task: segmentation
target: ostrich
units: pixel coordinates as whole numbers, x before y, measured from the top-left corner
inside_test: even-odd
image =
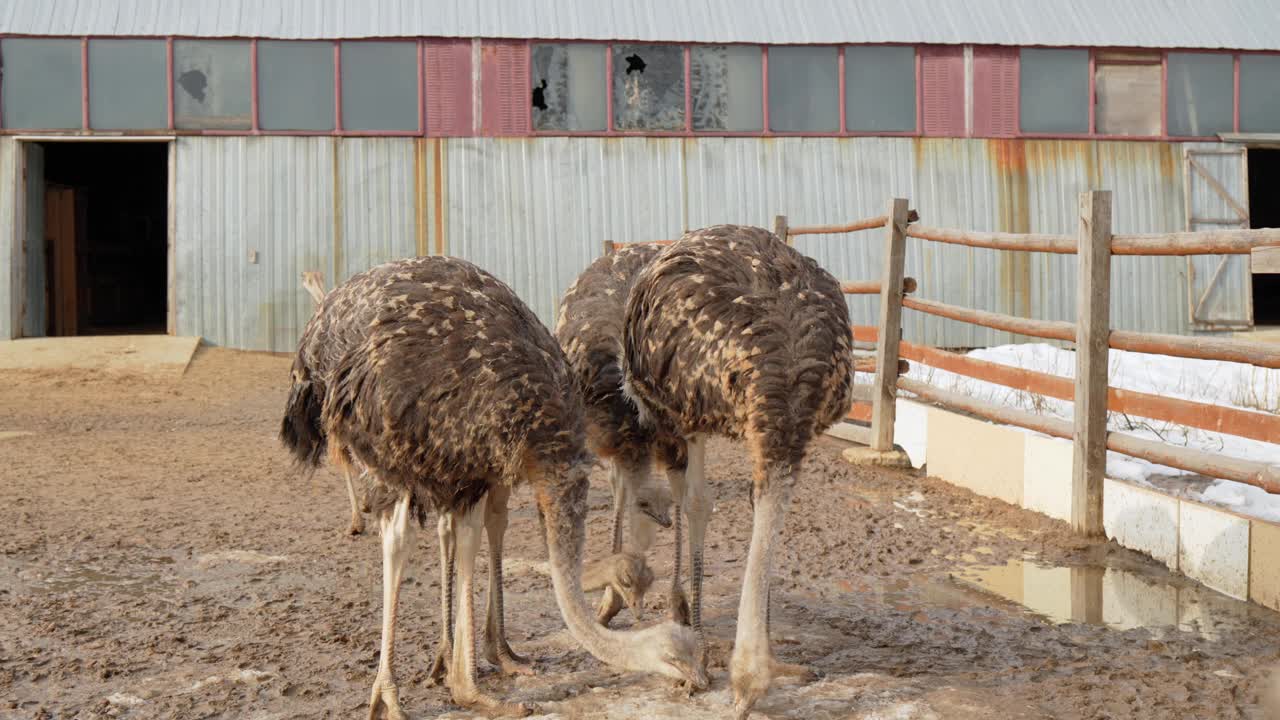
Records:
[[[629,245],[598,259],[589,266],[568,289],[560,305],[556,334],[584,397],[588,445],[595,454],[610,461],[610,480],[614,494],[612,545],[614,555],[622,551],[622,527],[625,514],[628,518],[631,552],[643,556],[653,542],[656,524],[666,527],[675,526],[675,571],[672,583],[671,608],[680,608],[684,603],[680,587],[681,528],[679,510],[670,518],[671,494],[659,484],[650,482],[651,458],[655,457],[667,474],[672,488],[682,488],[685,459],[684,443],[673,436],[659,436],[653,428],[641,424],[635,406],[623,395],[623,326],[627,296],[641,269],[657,257],[662,248],[655,245]],[[627,567],[609,563],[593,567],[589,573],[607,587],[597,617],[606,626],[626,602],[637,613],[653,574],[646,572],[638,583],[616,573]]]
[[[585,447],[581,402],[562,354],[549,333],[509,288],[469,262],[439,256],[414,258],[386,264],[356,275],[328,295],[305,329],[292,370],[292,382],[280,436],[299,462],[314,469],[326,453],[340,462],[355,462],[368,469],[375,483],[369,505],[379,519],[383,551],[383,617],[380,661],[371,693],[369,717],[403,718],[393,668],[394,630],[399,588],[414,529],[433,508],[451,521],[448,534],[457,573],[457,619],[453,624],[448,684],[455,703],[496,713],[525,714],[530,708],[501,702],[480,692],[476,684],[472,595],[473,566],[489,504],[524,479],[532,485],[544,526],[556,599],[570,632],[592,655],[624,669],[651,672],[705,686],[706,678],[696,660],[697,638],[692,630],[671,621],[628,634],[604,629],[594,622],[581,590],[581,564],[590,460]]]
[[[351,517],[347,532],[351,536],[363,534],[365,527],[363,512],[369,512],[362,499],[358,498],[353,481],[350,464],[343,464],[342,469],[351,507]],[[302,283],[304,288],[312,298],[316,307],[319,308],[327,293],[322,273],[315,271],[303,271],[302,276]],[[367,482],[367,471],[362,470],[360,479]]]
[[[843,416],[851,400],[852,340],[847,308],[838,282],[829,273],[764,229],[722,224],[687,234],[642,270],[627,300],[625,328],[626,387],[646,421],[684,438],[688,444],[687,494],[682,498],[689,520],[691,563],[691,612],[694,628],[701,639],[702,547],[710,511],[704,468],[706,436],[718,434],[745,440],[753,463],[753,529],[740,600],[735,644],[730,667],[736,717],[745,718],[777,674],[803,674],[805,669],[775,662],[768,639],[769,572],[790,494],[810,440]]]

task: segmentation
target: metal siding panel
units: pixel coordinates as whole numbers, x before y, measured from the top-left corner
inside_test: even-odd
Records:
[[[379,264],[416,255],[416,216],[418,204],[415,200],[415,140],[411,138],[377,138],[341,139],[338,179],[340,189],[341,255],[337,263],[337,275],[325,270],[328,287],[332,287],[357,273]]]
[[[1210,4],[1195,0],[1082,0],[1072,3],[1030,3],[1013,0],[979,0],[963,3],[939,3],[934,0],[902,0],[892,3],[852,3],[842,0],[808,0],[800,11],[792,4],[731,0],[656,0],[640,4],[624,0],[562,0],[556,3],[514,3],[507,0],[439,0],[430,4],[392,0],[324,0],[264,3],[242,0],[12,0],[0,6],[1,31],[16,34],[250,36],[286,38],[449,37],[600,39],[655,41],[792,43],[867,43],[886,42],[946,44],[1280,49],[1280,16],[1271,0],[1235,0]]]
[[[208,343],[244,349],[292,352],[299,333],[312,311],[312,301],[300,285],[301,271],[322,268],[330,278],[334,272],[334,138],[255,137],[227,138],[179,137],[176,142],[177,164],[175,237],[178,334],[202,336]],[[249,251],[257,252],[257,263],[250,263]]]
[[[482,130],[484,135],[495,136],[526,135],[529,131],[530,93],[530,77],[528,47],[524,41],[511,42],[484,42],[481,47],[482,65]]]
[[[443,141],[445,147],[448,254],[469,259],[509,284],[550,327],[563,292],[584,268],[602,253],[602,240],[625,242],[675,237],[681,230],[681,183],[678,139],[634,138],[619,139],[585,138],[492,139],[472,138]]]
[[[426,124],[428,132],[434,136],[470,136],[473,132],[472,43],[468,40],[428,40],[424,47],[425,61]]]
[[[923,134],[930,136],[959,137],[965,135],[964,102],[964,59],[963,48],[956,46],[934,46],[920,48],[921,78],[921,100],[923,120]]]
[[[1017,134],[1017,113],[1018,101],[1017,67],[1018,57],[1017,50],[1013,48],[991,47],[978,47],[974,49],[973,108],[973,135],[979,137],[1011,137]]]
[[[10,137],[0,138],[0,229],[7,229],[6,245],[0,255],[0,337],[0,341],[16,337],[20,322],[18,315],[21,304],[20,292],[21,282],[22,245],[24,234],[17,205],[20,197],[21,178],[18,158],[23,145]]]

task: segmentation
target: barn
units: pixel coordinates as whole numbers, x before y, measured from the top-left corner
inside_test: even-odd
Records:
[[[1280,224],[1280,7],[1270,0],[1080,0],[1069,4],[1012,0],[803,0],[786,4],[744,0],[560,0],[554,4],[485,0],[292,0],[8,0],[0,11],[0,338],[139,332],[195,335],[212,344],[250,350],[291,351],[313,305],[299,282],[304,270],[340,280],[384,260],[417,254],[449,254],[471,259],[507,281],[549,324],[563,290],[609,241],[626,242],[676,237],[685,230],[723,222],[769,225],[781,213],[797,224],[833,223],[883,214],[891,197],[906,197],[931,226],[1014,232],[1074,232],[1077,192],[1113,190],[1115,232],[1138,233]],[[1116,328],[1169,333],[1237,331],[1280,324],[1280,275],[1253,274],[1249,256],[1115,257],[1112,321]],[[923,297],[1019,316],[1071,320],[1075,306],[1072,258],[912,242],[905,262]],[[799,237],[798,246],[843,279],[878,277],[882,242],[864,235]],[[976,347],[1008,340],[1004,333],[908,313],[904,336],[940,347]],[[850,299],[857,323],[871,324],[875,300]]]

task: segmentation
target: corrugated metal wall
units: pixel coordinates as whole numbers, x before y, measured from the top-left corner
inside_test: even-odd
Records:
[[[980,230],[1073,233],[1078,192],[1093,188],[1114,190],[1114,228],[1121,233],[1183,230],[1185,219],[1181,147],[1163,143],[885,138],[516,138],[179,138],[176,142],[176,281],[178,333],[203,335],[210,343],[248,349],[290,351],[313,306],[299,284],[302,270],[322,270],[330,284],[387,259],[441,251],[473,260],[511,285],[551,325],[560,295],[608,239],[622,242],[677,237],[683,229],[730,221],[771,227],[774,214],[788,214],[792,225],[836,223],[884,213],[892,196],[908,196],[926,224]],[[910,240],[906,271],[920,281],[920,296],[987,310],[1048,319],[1075,319],[1075,257],[944,246]],[[1112,319],[1117,328],[1165,332],[1188,331],[1186,264],[1181,258],[1116,258]],[[844,280],[876,279],[881,269],[883,234],[875,231],[843,236],[805,236],[796,245]],[[903,323],[907,338],[943,346],[977,346],[1010,341],[1009,335],[908,312]],[[13,228],[15,181],[0,184],[0,223]],[[16,178],[14,140],[0,140],[0,177]],[[876,300],[852,298],[855,322],[874,323]]]
[[[22,183],[20,160],[18,156],[19,144],[9,139],[0,139],[0,228],[11,229],[3,235],[7,238],[4,247],[0,247],[0,306],[0,340],[12,338],[20,326],[21,289],[21,278],[19,267],[22,257],[22,229],[18,204],[21,195],[15,191]]]

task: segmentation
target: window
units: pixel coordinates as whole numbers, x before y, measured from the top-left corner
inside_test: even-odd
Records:
[[[7,38],[0,41],[0,52],[3,58],[3,126],[11,128],[50,129],[80,128],[82,123],[81,41],[73,39],[41,39]]]
[[[1230,54],[1171,53],[1167,57],[1167,111],[1168,133],[1173,136],[1211,136],[1221,132],[1230,132],[1233,128],[1233,60]]]
[[[359,41],[341,43],[342,117],[343,130],[386,131],[416,131],[419,126],[419,108],[417,54],[416,42]]]
[[[1089,133],[1089,55],[1087,50],[1023,48],[1020,53],[1019,113],[1021,131],[1031,133]]]
[[[250,42],[246,41],[211,41],[175,40],[174,45],[174,107],[176,127],[184,129],[205,129],[246,130],[252,127]]]
[[[1240,132],[1280,132],[1280,55],[1240,55]]]
[[[606,110],[605,45],[591,43],[534,45],[532,49],[532,84],[531,95],[533,126],[535,130],[606,131]]]
[[[838,62],[836,47],[776,46],[768,50],[769,109],[770,129],[779,132],[836,132],[839,128]]]
[[[1156,136],[1161,135],[1162,81],[1161,56],[1159,52],[1098,52],[1095,59],[1096,70],[1095,91],[1096,103],[1095,118],[1096,132],[1103,135]]]
[[[756,132],[763,130],[762,67],[762,52],[759,46],[735,45],[718,45],[714,46],[696,46],[691,49],[691,62],[690,75],[692,102],[692,126],[694,130]]]
[[[966,134],[965,67],[964,49],[960,46],[933,45],[920,48],[921,81],[921,104],[922,130],[924,135],[940,137],[961,137]]]
[[[612,52],[613,127],[618,130],[647,130],[676,131],[685,129],[685,92],[683,47],[674,45],[641,45],[613,44]]]
[[[857,132],[909,132],[916,130],[916,93],[915,48],[907,46],[848,46],[845,50],[845,97],[847,130]]]
[[[165,42],[157,40],[89,40],[89,93],[90,127],[97,129],[155,129],[167,127],[167,54]]]
[[[260,126],[264,129],[275,130],[327,131],[335,128],[333,46],[331,42],[315,41],[258,41],[258,69]]]

